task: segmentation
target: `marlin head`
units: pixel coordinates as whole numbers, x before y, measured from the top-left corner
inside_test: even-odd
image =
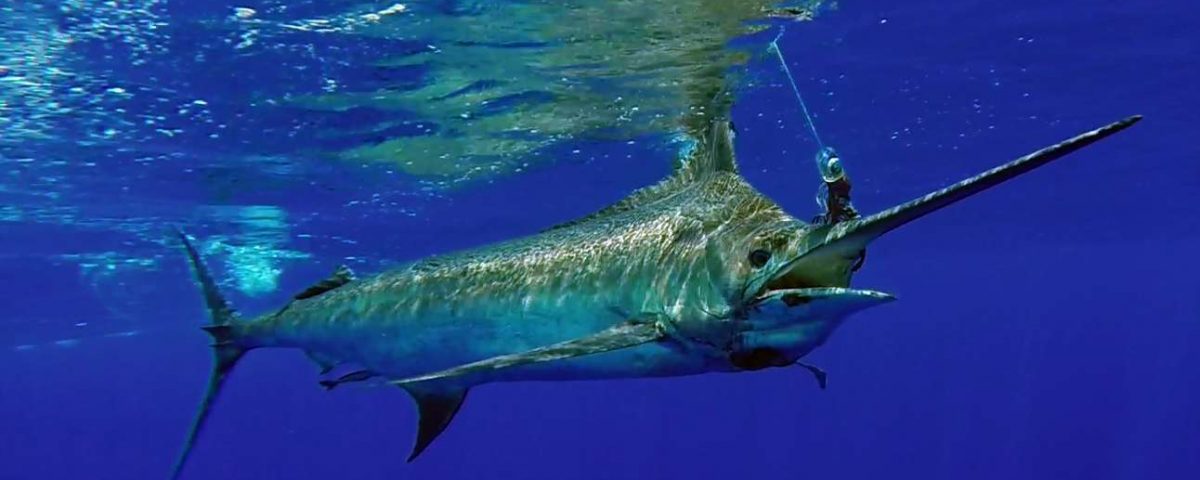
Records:
[[[1042,149],[944,188],[870,216],[836,223],[813,225],[796,219],[758,193],[728,203],[736,216],[711,235],[708,246],[710,263],[720,263],[724,269],[731,314],[722,328],[713,327],[718,321],[697,322],[697,327],[707,323],[710,331],[732,332],[732,340],[727,342],[730,366],[736,369],[755,369],[791,365],[825,341],[844,318],[856,311],[895,300],[887,293],[849,288],[853,273],[862,266],[868,244],[889,231],[1066,155],[1133,125],[1141,118],[1133,116]]]

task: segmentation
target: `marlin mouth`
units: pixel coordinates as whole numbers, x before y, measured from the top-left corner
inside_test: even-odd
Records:
[[[843,320],[853,313],[896,300],[893,296],[883,292],[836,287],[819,287],[772,290],[756,298],[750,308],[754,314],[750,316],[738,338],[739,350],[769,347],[789,353],[786,358],[795,361],[813,348],[820,345]]]
[[[781,298],[777,293],[792,291],[828,288],[844,288],[849,286],[850,274],[853,267],[861,256],[857,255],[850,258],[841,258],[824,255],[810,255],[806,253],[788,261],[777,269],[764,283],[753,298],[757,301],[768,297]]]
[[[835,312],[828,311],[830,304],[843,304],[847,301],[854,305],[853,310],[896,300],[891,294],[870,290],[853,289],[848,287],[849,269],[856,259],[827,259],[823,262],[801,262],[801,257],[785,263],[748,303],[752,308],[774,310],[791,318],[802,317],[822,318]]]
[[[768,294],[774,291],[839,286],[843,286],[844,282],[819,277],[818,273],[801,267],[800,262],[804,257],[800,257],[790,261],[779,269],[764,286],[760,294]]]
[[[772,290],[756,298],[755,303],[759,304],[771,301],[778,300],[789,308],[806,306],[816,300],[840,296],[851,296],[883,302],[893,301],[897,298],[890,294],[878,291],[846,288],[840,287],[817,287],[815,288],[800,288]]]

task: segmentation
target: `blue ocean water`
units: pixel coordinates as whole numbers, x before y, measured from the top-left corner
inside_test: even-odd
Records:
[[[668,379],[489,385],[477,388],[452,426],[419,461],[406,465],[416,414],[405,394],[382,386],[321,391],[312,364],[296,351],[255,351],[233,375],[183,477],[188,478],[514,478],[518,479],[729,478],[1196,478],[1200,473],[1200,233],[1200,165],[1193,137],[1200,120],[1200,39],[1193,30],[1200,8],[1185,1],[848,2],[823,6],[812,22],[790,23],[781,45],[826,142],[837,147],[852,174],[858,209],[875,212],[1090,128],[1136,113],[1146,119],[1127,132],[893,233],[874,245],[854,285],[896,293],[900,301],[858,314],[808,359],[831,372],[825,392],[798,368]],[[418,36],[349,35],[396,2],[46,1],[0,3],[0,274],[0,362],[8,376],[0,389],[0,479],[166,477],[210,368],[202,302],[168,228],[181,225],[197,236],[235,306],[249,313],[273,308],[342,262],[368,273],[423,256],[507,239],[588,213],[668,174],[674,149],[667,131],[631,129],[537,145],[535,166],[504,158],[495,176],[454,170],[434,181],[411,170],[328,154],[429,130],[412,106],[385,111],[345,100],[328,109],[304,108],[287,100],[346,91],[404,91],[422,84],[427,66],[380,68],[374,62],[389,54],[434,48]],[[754,53],[740,72],[734,108],[741,169],[751,183],[802,219],[816,213],[812,142],[779,65],[765,51],[774,29],[734,39],[729,47]],[[415,2],[397,15],[484,15],[493,2]],[[485,114],[543,100],[511,95]]]

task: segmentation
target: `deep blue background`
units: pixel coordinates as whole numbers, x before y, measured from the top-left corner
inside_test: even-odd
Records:
[[[1130,114],[1145,114],[1143,124],[1071,157],[890,235],[873,247],[855,285],[897,293],[901,301],[857,315],[810,359],[830,371],[830,388],[821,392],[800,369],[660,380],[489,385],[477,388],[449,431],[414,465],[404,463],[414,431],[414,412],[404,393],[384,388],[346,388],[329,395],[317,388],[312,365],[297,351],[261,351],[249,356],[231,380],[184,477],[252,479],[405,478],[760,478],[1087,479],[1200,478],[1200,245],[1200,165],[1194,140],[1199,122],[1197,8],[1192,1],[1019,1],[1003,2],[846,2],[814,23],[792,26],[782,45],[827,137],[848,162],[860,210],[875,211],[1069,136]],[[88,478],[151,479],[166,476],[209,368],[200,300],[180,260],[155,276],[161,296],[142,300],[144,335],[84,342],[72,348],[0,351],[5,378],[0,390],[0,479]],[[274,305],[359,248],[403,260],[519,235],[591,211],[668,173],[666,152],[583,144],[604,161],[566,164],[452,193],[414,219],[365,218],[326,222],[321,227],[362,242],[358,247],[298,239],[298,245],[321,254],[312,265],[287,270],[277,299],[233,299],[248,312]],[[800,217],[814,214],[811,144],[771,56],[757,58],[735,111],[742,168],[750,181]],[[70,268],[8,260],[4,276],[12,314],[48,311],[65,321],[101,314],[95,292],[84,291]],[[42,250],[80,240],[51,233],[36,240]]]

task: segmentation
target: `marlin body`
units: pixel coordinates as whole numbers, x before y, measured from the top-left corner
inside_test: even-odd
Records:
[[[305,351],[327,373],[337,365],[354,365],[358,370],[322,383],[326,388],[377,377],[406,390],[415,399],[420,417],[412,461],[448,426],[471,387],[488,382],[656,377],[744,371],[799,365],[810,369],[824,384],[824,372],[800,360],[823,343],[849,314],[894,299],[886,293],[848,288],[852,274],[861,264],[868,243],[892,229],[1056,159],[1134,124],[1140,117],[1131,117],[1038,151],[928,195],[874,215],[836,223],[810,224],[793,217],[751,187],[737,172],[730,123],[717,120],[670,177],[586,218],[551,228],[539,234],[483,248],[421,260],[361,281],[343,269],[299,294],[278,311],[243,321],[227,304],[186,236],[181,235],[213,320],[205,329],[214,339],[214,366],[209,385],[172,476],[178,476],[228,373],[245,353],[256,348],[293,348]]]

